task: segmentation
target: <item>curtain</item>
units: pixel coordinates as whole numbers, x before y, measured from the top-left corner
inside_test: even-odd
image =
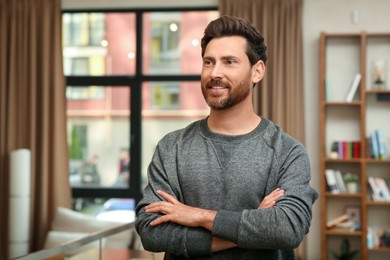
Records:
[[[232,15],[247,19],[255,25],[264,37],[267,48],[267,55],[268,57],[265,76],[261,83],[256,86],[254,99],[255,111],[259,114],[271,120],[282,127],[285,131],[297,139],[304,143],[304,98],[303,75],[302,24],[303,0],[219,0],[219,7],[220,15]]]
[[[30,251],[35,251],[42,248],[45,237],[55,213],[55,209],[59,206],[70,208],[71,202],[71,191],[68,179],[68,151],[66,137],[66,113],[65,80],[62,68],[61,23],[61,0],[0,0],[0,148],[0,259],[8,259],[8,242],[9,178],[9,154],[15,149],[26,148],[31,150],[31,180]]]
[[[220,15],[231,15],[244,18],[253,23],[264,37],[267,48],[267,54],[268,58],[266,66],[265,78],[255,87],[254,96],[254,108],[257,113],[271,120],[280,126],[289,134],[304,143],[305,134],[304,129],[304,97],[303,74],[303,47],[302,22],[303,0],[219,0],[219,9]],[[296,251],[296,255],[297,259],[305,259],[305,243],[303,242]]]

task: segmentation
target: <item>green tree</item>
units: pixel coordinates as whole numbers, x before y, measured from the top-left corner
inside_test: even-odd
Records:
[[[69,146],[69,156],[71,160],[82,160],[83,158],[82,147],[80,138],[80,134],[76,126],[72,126],[71,134],[71,138]]]

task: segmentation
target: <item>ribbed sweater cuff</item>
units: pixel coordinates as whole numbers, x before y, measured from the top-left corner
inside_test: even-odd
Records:
[[[211,233],[207,230],[202,228],[189,228],[187,234],[187,243],[186,245],[188,256],[207,255],[211,255],[211,243],[212,237]]]
[[[213,235],[232,242],[237,243],[238,237],[239,224],[240,222],[241,216],[241,212],[236,212],[223,210],[219,210],[214,221],[214,224],[212,232]]]

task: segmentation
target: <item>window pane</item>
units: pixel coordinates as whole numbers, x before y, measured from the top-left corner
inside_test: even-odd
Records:
[[[203,36],[204,30],[208,23],[219,16],[217,11],[194,11],[192,12],[157,12],[145,13],[143,17],[143,22],[144,26],[143,33],[143,74],[199,74],[201,69],[201,52],[200,41]]]
[[[185,127],[193,121],[206,117],[209,113],[209,109],[201,93],[200,82],[145,82],[142,87],[143,102],[142,119],[142,169],[141,167],[143,186],[146,186],[146,178],[147,168],[150,162],[158,141],[167,133]],[[158,106],[163,102],[166,106]],[[158,90],[158,94],[156,94],[156,87]],[[171,103],[171,108],[167,105]]]
[[[130,158],[129,153],[130,149],[129,145],[130,127],[130,87],[97,87],[93,86],[85,87],[67,86],[67,93],[79,94],[78,98],[68,95],[67,104],[67,124],[70,166],[70,182],[72,187],[108,187],[127,188],[129,184],[129,180]],[[81,96],[85,97],[89,95],[89,99],[85,98],[79,98]]]
[[[135,20],[135,13],[63,13],[63,45],[64,71],[65,75],[90,75],[94,76],[109,75],[126,75],[135,73],[135,58],[136,48],[135,41],[136,37]]]

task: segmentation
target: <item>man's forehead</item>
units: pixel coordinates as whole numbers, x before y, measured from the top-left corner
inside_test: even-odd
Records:
[[[206,47],[204,56],[210,56],[208,55],[216,56],[214,55],[223,56],[234,56],[245,55],[246,53],[247,47],[247,43],[246,39],[240,36],[223,36],[225,37],[215,38],[210,41]]]

